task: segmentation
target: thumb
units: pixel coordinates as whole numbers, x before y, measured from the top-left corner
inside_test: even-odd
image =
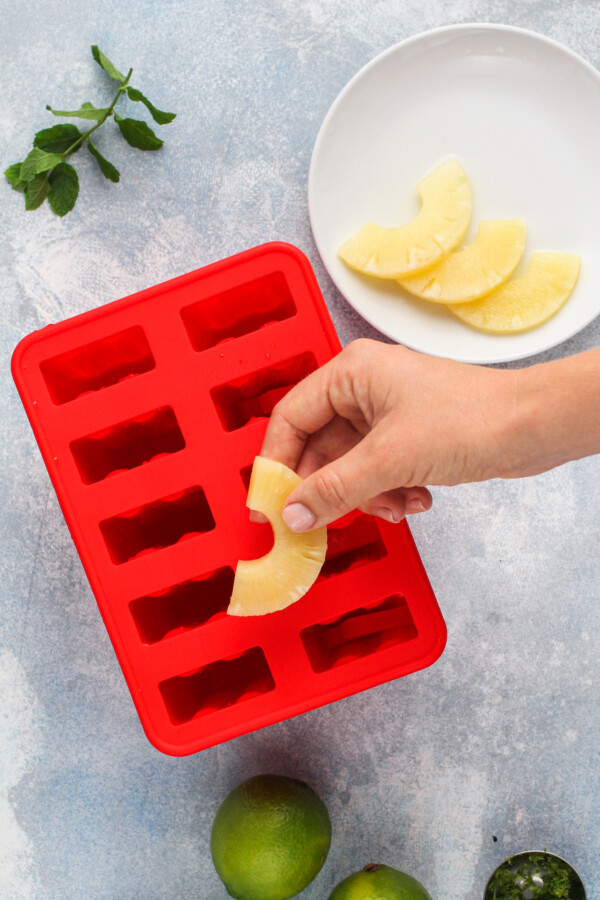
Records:
[[[379,494],[396,486],[397,475],[392,471],[390,455],[380,450],[380,443],[374,436],[374,431],[370,433],[345,454],[319,469],[304,480],[288,497],[282,512],[283,521],[293,532],[304,532],[327,525],[357,508]]]

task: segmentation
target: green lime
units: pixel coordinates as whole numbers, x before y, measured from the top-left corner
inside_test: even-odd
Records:
[[[370,864],[360,871],[344,879],[332,892],[328,900],[432,900],[429,894],[421,884],[410,876],[396,869],[384,865]]]
[[[229,793],[217,811],[211,833],[211,851],[214,865],[230,895],[238,900],[287,900],[297,895],[315,878],[325,862],[331,843],[331,823],[326,807],[313,790],[303,782],[278,775],[262,775],[248,779]]]

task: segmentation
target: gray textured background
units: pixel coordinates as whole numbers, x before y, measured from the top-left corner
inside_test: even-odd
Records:
[[[509,852],[546,847],[572,860],[586,881],[589,898],[600,898],[599,731],[599,458],[584,460],[529,480],[434,490],[434,510],[412,523],[416,540],[449,627],[448,648],[433,668],[185,759],[164,757],[147,743],[9,374],[13,346],[28,332],[267,240],[285,239],[303,248],[312,261],[342,342],[375,333],[356,316],[330,283],[311,240],[305,188],[311,151],[321,120],[340,89],[362,64],[395,42],[433,26],[484,20],[532,28],[564,43],[596,65],[600,64],[600,4],[581,0],[385,2],[374,0],[182,0],[80,3],[75,0],[1,0],[2,168],[26,155],[33,131],[51,124],[44,107],[112,97],[112,89],[89,55],[89,45],[97,42],[121,70],[133,65],[135,81],[158,106],[179,112],[159,153],[142,155],[103,130],[97,142],[123,173],[119,186],[105,182],[86,153],[76,160],[82,186],[77,209],[61,222],[47,208],[25,215],[21,196],[0,185],[1,378],[2,462],[0,540],[0,895],[3,900],[226,898],[210,862],[208,845],[211,820],[226,791],[251,773],[274,771],[307,778],[327,802],[334,824],[333,850],[323,871],[303,897],[323,900],[336,882],[370,859],[396,865],[423,881],[435,900],[480,900],[489,873]],[[571,353],[599,344],[599,322],[545,357]]]

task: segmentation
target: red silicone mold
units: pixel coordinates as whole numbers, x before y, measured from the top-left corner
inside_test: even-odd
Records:
[[[226,615],[237,560],[263,555],[273,541],[269,525],[251,524],[245,502],[250,469],[261,444],[267,418],[276,401],[292,386],[339,351],[340,346],[308,260],[298,249],[272,242],[31,334],[19,344],[12,359],[14,378],[146,733],[157,749],[182,756],[432,664],[444,648],[446,628],[407,525],[394,525],[357,513],[330,526],[327,558],[319,578],[306,596],[283,612],[259,618],[232,618]]]

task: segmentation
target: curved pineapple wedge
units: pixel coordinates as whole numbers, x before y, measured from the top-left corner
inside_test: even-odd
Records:
[[[286,499],[301,480],[297,474],[282,464],[257,455],[253,465],[248,494],[247,507],[262,513],[268,518],[274,533],[274,544],[269,553],[259,559],[241,560],[237,564],[231,600],[227,611],[230,615],[243,616],[261,615],[281,610],[292,604],[306,593],[315,581],[324,562],[327,544],[327,527],[303,534],[297,534],[288,529],[280,515]]]
[[[526,330],[544,322],[557,312],[571,294],[579,276],[580,257],[574,254],[551,252],[537,252],[532,254],[531,263],[522,276],[514,279],[479,300],[463,304],[452,304],[447,307],[464,322],[481,330],[494,333],[514,333]]]
[[[471,190],[464,171],[456,159],[449,159],[416,185],[422,201],[421,211],[411,222],[394,228],[386,228],[370,222],[348,239],[337,251],[341,259],[351,267],[367,274],[383,278],[396,278],[418,272],[439,262],[457,246],[464,237],[470,221],[472,205]]]
[[[447,304],[466,302],[480,298],[506,282],[516,268],[523,254],[526,241],[526,223],[524,219],[483,221],[479,223],[477,237],[469,247],[453,252],[437,265],[418,274],[398,279],[401,286],[410,293],[428,301]]]

